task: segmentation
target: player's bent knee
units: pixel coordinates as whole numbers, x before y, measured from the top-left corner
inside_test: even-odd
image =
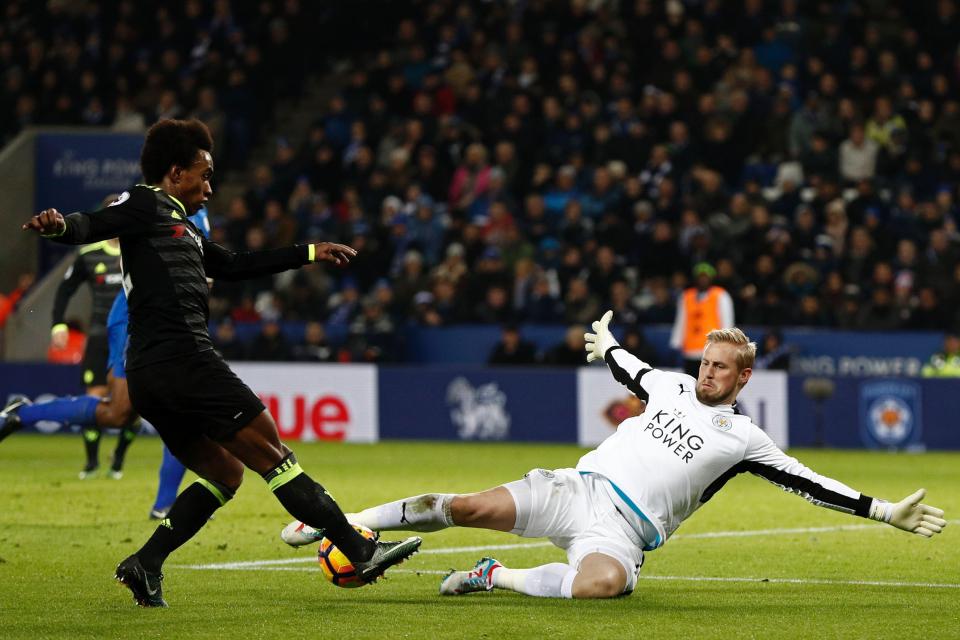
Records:
[[[611,574],[602,576],[593,576],[586,578],[582,578],[579,574],[574,581],[572,594],[574,598],[612,598],[623,594],[625,586],[625,582],[620,575]]]
[[[137,417],[137,415],[130,403],[120,401],[112,400],[107,402],[102,402],[97,406],[96,421],[98,427],[121,429],[131,425]]]
[[[581,564],[581,569],[574,580],[572,587],[572,594],[574,598],[610,598],[619,596],[624,593],[627,583],[627,577],[624,569],[613,562],[587,563]]]
[[[118,412],[118,417],[117,419],[120,423],[119,428],[128,427],[134,424],[138,416],[131,406],[129,404]],[[139,430],[139,422],[134,429],[135,431]]]

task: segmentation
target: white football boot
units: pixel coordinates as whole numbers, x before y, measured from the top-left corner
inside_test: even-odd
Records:
[[[325,536],[323,530],[318,530],[295,519],[285,527],[281,532],[280,537],[284,542],[292,547],[299,547],[318,542]]]
[[[461,595],[469,593],[491,591],[493,587],[493,573],[495,569],[502,568],[502,564],[492,558],[485,557],[478,561],[473,569],[469,571],[459,571],[453,570],[445,576],[440,585],[439,590],[440,595]]]

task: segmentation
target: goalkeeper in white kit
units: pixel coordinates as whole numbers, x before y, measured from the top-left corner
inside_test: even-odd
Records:
[[[734,412],[735,398],[751,377],[756,347],[738,328],[710,331],[697,377],[654,369],[619,346],[608,328],[613,313],[608,311],[586,336],[587,361],[604,359],[615,379],[648,401],[644,414],[624,420],[613,435],[581,458],[574,469],[532,470],[521,479],[479,493],[460,495],[437,493],[414,496],[347,515],[348,521],[377,530],[435,531],[452,526],[476,527],[509,532],[525,537],[545,537],[567,553],[568,563],[554,563],[527,569],[509,569],[490,557],[481,559],[471,571],[451,571],[440,584],[441,595],[457,595],[500,588],[540,597],[589,598],[612,597],[633,592],[645,552],[662,546],[673,532],[730,479],[745,470],[821,506],[886,523],[929,538],[946,526],[942,510],[920,503],[925,494],[922,488],[896,504],[869,497],[833,479],[819,475],[779,449],[749,417]],[[318,540],[323,534],[295,520],[280,535],[289,544],[297,546]]]

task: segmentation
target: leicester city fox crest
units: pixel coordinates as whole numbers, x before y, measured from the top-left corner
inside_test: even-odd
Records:
[[[860,429],[863,442],[870,447],[914,447],[922,445],[921,386],[915,383],[901,380],[872,380],[862,384],[860,390]]]
[[[729,431],[732,427],[732,421],[729,417],[722,415],[715,415],[712,420],[712,425],[719,430],[724,432]]]

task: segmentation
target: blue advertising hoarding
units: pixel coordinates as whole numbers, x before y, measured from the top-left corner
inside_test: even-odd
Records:
[[[56,208],[63,213],[97,208],[104,197],[111,193],[121,192],[140,181],[139,157],[144,137],[139,134],[104,133],[39,133],[36,138],[35,209]],[[43,241],[40,254],[40,269],[43,274],[72,248]]]
[[[579,389],[577,369],[507,368],[415,366],[381,366],[376,371],[376,388],[369,400],[376,410],[371,439],[498,440],[540,442],[577,443],[584,416],[577,399],[586,392],[597,393],[595,388]],[[845,448],[960,450],[960,430],[955,423],[960,413],[959,379],[860,378],[834,377],[834,393],[823,401],[821,408],[803,392],[805,377],[789,376],[787,397],[780,400],[786,405],[789,447],[823,446]],[[83,393],[78,366],[0,362],[0,402],[17,393],[41,401],[52,396]],[[337,396],[351,397],[353,383],[344,378],[328,381]],[[290,367],[282,362],[258,366],[285,371]],[[53,432],[61,430],[54,425],[42,425],[41,431]],[[308,388],[315,386],[302,376]]]
[[[378,371],[380,438],[557,442],[577,442],[576,374],[574,370],[438,367],[425,368],[381,367]]]
[[[956,416],[960,415],[960,395],[957,391],[960,379],[912,379],[900,378],[882,379],[837,377],[829,379],[835,384],[833,395],[823,401],[819,415],[816,403],[803,392],[804,377],[791,375],[789,383],[789,429],[791,446],[806,447],[821,444],[828,447],[896,449],[918,450],[923,449],[960,449],[960,430],[956,426]]]

